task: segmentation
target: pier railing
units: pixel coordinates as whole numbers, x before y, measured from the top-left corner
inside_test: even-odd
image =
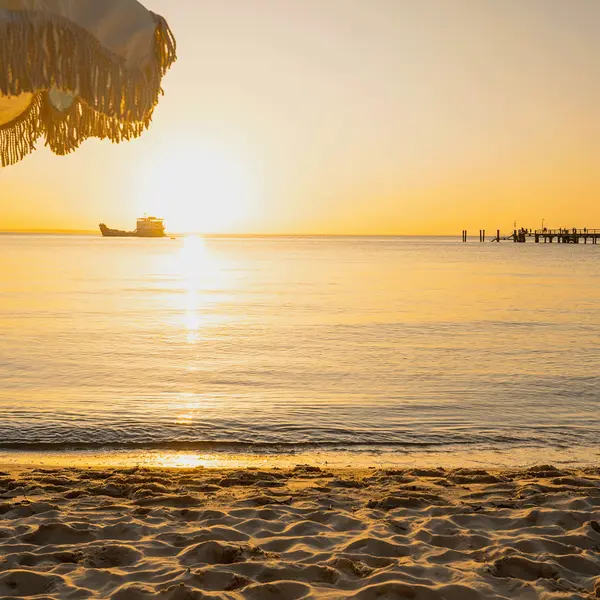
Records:
[[[580,236],[591,235],[600,235],[600,229],[589,229],[585,228],[581,229],[575,228],[570,229],[543,229],[535,230],[535,234],[540,235],[576,235]]]
[[[587,245],[588,241],[592,244],[597,245],[600,243],[600,229],[594,228],[549,229],[545,228],[536,230],[523,228],[515,229],[509,233],[502,233],[497,229],[496,235],[491,237],[490,241],[495,242],[500,242],[501,240],[512,241],[516,243],[525,243],[528,238],[534,238],[536,243],[544,242],[545,243],[569,243],[578,244],[582,242]],[[479,230],[479,238],[480,242],[486,242],[486,230]],[[468,238],[468,234],[467,230],[462,230],[462,241],[467,242]]]

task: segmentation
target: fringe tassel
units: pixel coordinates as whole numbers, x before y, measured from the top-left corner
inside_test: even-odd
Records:
[[[50,100],[47,92],[41,92],[35,95],[28,109],[16,119],[0,128],[0,166],[5,167],[18,163],[34,150],[39,139],[45,136],[45,145],[58,155],[63,156],[75,151],[86,139],[93,137],[110,140],[114,143],[118,143],[139,137],[150,127],[152,110],[141,121],[121,121],[97,112],[77,98],[67,111],[59,111],[55,109]]]
[[[56,155],[66,155],[76,150],[82,142],[91,137],[102,139],[109,139],[114,143],[118,143],[139,137],[150,126],[152,112],[148,113],[142,121],[120,121],[97,112],[86,105],[83,101],[76,99],[67,111],[57,111],[50,102],[46,92],[42,96],[41,111],[44,125],[45,143]]]
[[[144,68],[128,69],[123,59],[105,48],[91,34],[64,18],[36,11],[9,11],[9,20],[3,19],[0,23],[0,94],[7,96],[17,96],[24,92],[35,93],[54,87],[77,96],[96,112],[124,121],[144,121],[155,106],[161,93],[161,78],[176,59],[176,45],[174,37],[165,20],[152,12],[156,27],[154,51]]]
[[[176,48],[176,40],[165,19],[161,16],[151,12],[156,24],[156,51],[159,59],[157,64],[161,65],[161,75],[164,76],[170,67],[177,59]]]
[[[43,100],[42,95],[40,94],[35,96],[27,110],[14,120],[6,125],[0,126],[0,165],[3,167],[16,164],[35,149],[36,142],[43,134],[45,129],[42,117],[42,109]]]

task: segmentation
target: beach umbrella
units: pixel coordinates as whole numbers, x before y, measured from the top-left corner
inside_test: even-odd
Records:
[[[55,154],[64,155],[73,151],[87,138],[94,137],[120,142],[139,136],[149,126],[154,109],[162,92],[161,79],[176,58],[175,40],[165,20],[147,9],[135,0],[0,0],[0,165],[5,166],[18,162],[31,152],[41,137]]]

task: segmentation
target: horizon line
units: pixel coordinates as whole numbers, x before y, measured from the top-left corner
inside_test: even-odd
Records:
[[[237,237],[241,238],[258,237],[451,237],[458,236],[458,233],[341,233],[264,233],[256,232],[234,233],[224,233],[208,232],[189,231],[185,232],[173,232],[167,233],[165,237],[198,235],[204,237],[227,237],[232,238]],[[97,230],[81,229],[47,229],[0,229],[0,235],[84,235],[88,236],[95,235],[101,238],[101,234]]]

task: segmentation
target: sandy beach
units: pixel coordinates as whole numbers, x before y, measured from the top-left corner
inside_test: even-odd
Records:
[[[0,474],[0,597],[57,599],[110,598],[116,600],[193,600],[203,598],[252,599],[344,598],[449,600],[591,598],[600,596],[600,468],[561,470],[548,465],[519,470],[490,471],[461,469],[349,470],[326,471],[312,465],[287,469],[211,470],[23,468],[10,467]]]
[[[600,0],[296,0],[232,0],[0,0],[0,600],[600,600],[600,110]]]

